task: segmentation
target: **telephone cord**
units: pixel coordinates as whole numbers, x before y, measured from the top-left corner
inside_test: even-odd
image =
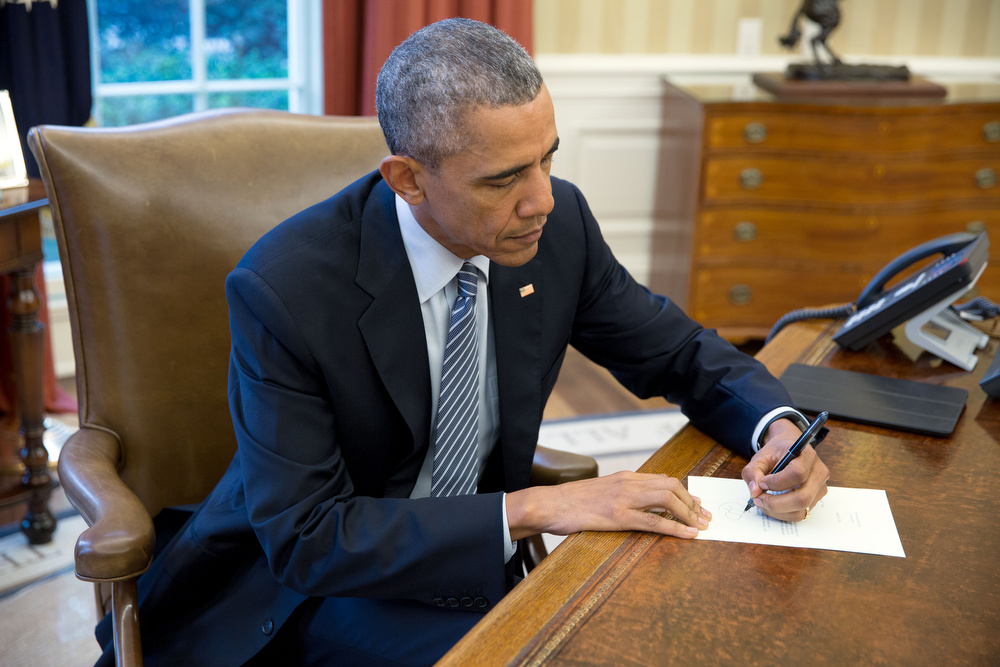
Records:
[[[814,319],[835,319],[848,316],[854,312],[855,308],[855,304],[851,303],[845,305],[826,308],[805,308],[792,311],[782,316],[774,325],[765,339],[765,344],[771,340],[779,331],[789,324],[803,320]]]
[[[965,303],[953,306],[954,309],[961,314],[971,316],[978,319],[986,320],[994,318],[1000,315],[1000,306],[983,296],[979,296]]]

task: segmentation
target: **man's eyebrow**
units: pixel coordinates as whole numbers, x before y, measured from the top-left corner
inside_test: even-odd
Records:
[[[485,181],[500,180],[513,176],[522,171],[530,166],[530,162],[529,164],[518,165],[488,176],[483,177],[481,180]],[[557,137],[552,145],[546,154],[546,157],[551,155],[559,148],[560,139]]]

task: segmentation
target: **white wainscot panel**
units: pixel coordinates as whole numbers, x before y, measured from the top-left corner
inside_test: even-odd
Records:
[[[660,129],[658,123],[633,120],[626,124],[610,122],[596,122],[580,123],[575,134],[577,138],[576,180],[597,216],[633,217],[651,220],[656,198],[656,178],[660,153]]]

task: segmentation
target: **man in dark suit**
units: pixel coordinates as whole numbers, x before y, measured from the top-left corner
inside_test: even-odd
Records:
[[[686,317],[673,303],[639,286],[615,260],[578,189],[548,174],[559,142],[550,97],[529,55],[505,35],[482,23],[454,18],[419,30],[394,51],[378,77],[378,115],[392,153],[375,172],[275,228],[250,250],[227,280],[232,336],[229,396],[239,450],[219,485],[157,558],[140,586],[146,664],[427,664],[435,660],[518,582],[515,540],[543,532],[566,534],[582,530],[644,530],[691,539],[712,518],[676,479],[628,472],[554,487],[529,487],[529,472],[542,414],[569,343],[609,370],[639,396],[662,395],[679,405],[696,426],[752,460],[743,474],[759,507],[778,519],[799,520],[825,494],[828,471],[811,448],[780,474],[765,475],[801,431],[785,418],[788,395],[761,365]],[[469,353],[460,381],[453,382],[453,335]],[[463,414],[460,428],[446,423],[452,411]]]

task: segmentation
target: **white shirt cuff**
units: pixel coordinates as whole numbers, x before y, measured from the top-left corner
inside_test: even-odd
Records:
[[[761,445],[761,438],[766,428],[774,421],[776,416],[784,412],[791,412],[797,414],[803,422],[808,423],[808,419],[802,413],[795,409],[787,406],[783,406],[775,409],[764,415],[758,423],[752,435],[751,445],[754,452],[758,452]]]
[[[510,532],[507,516],[506,503],[506,493],[502,493],[502,520],[503,532],[504,562],[507,563],[513,556],[516,550],[516,544],[511,541]]]

